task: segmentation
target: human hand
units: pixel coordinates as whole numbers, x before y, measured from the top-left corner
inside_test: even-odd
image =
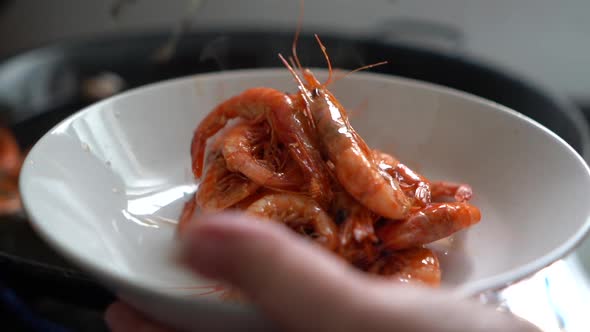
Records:
[[[259,309],[282,330],[293,331],[393,331],[498,331],[540,331],[534,326],[507,313],[503,313],[470,300],[461,299],[446,290],[425,288],[396,283],[390,280],[364,274],[354,269],[343,261],[278,224],[257,220],[244,215],[224,214],[220,215],[202,216],[181,236],[183,260],[198,273],[207,277],[225,282],[237,288]],[[111,305],[104,314],[107,323],[113,332],[130,331],[171,332],[172,330],[153,322],[124,303],[118,302]]]

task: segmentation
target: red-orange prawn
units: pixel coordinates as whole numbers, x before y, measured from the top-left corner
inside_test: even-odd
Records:
[[[284,114],[289,114],[295,111],[293,103],[290,97],[284,93],[275,89],[269,88],[260,87],[249,89],[236,96],[235,96],[220,104],[201,121],[194,133],[191,145],[192,169],[196,178],[200,178],[203,170],[203,164],[207,140],[214,135],[226,125],[228,121],[237,117],[253,122],[260,122],[268,119],[269,112],[276,112]]]
[[[18,177],[0,176],[0,214],[12,214],[17,212],[22,209],[22,204],[20,194],[18,188]]]
[[[183,232],[198,209],[205,211],[218,211],[229,208],[233,206],[257,191],[260,186],[239,173],[231,172],[227,169],[225,162],[221,153],[217,152],[210,158],[212,160],[200,184],[196,193],[184,204],[177,227],[178,232]]]
[[[232,128],[224,135],[222,151],[228,170],[232,172],[237,172],[241,173],[251,180],[259,185],[278,190],[299,191],[303,186],[303,181],[297,168],[290,168],[290,173],[284,172],[284,164],[286,157],[273,155],[274,150],[281,152],[274,148],[271,138],[270,128],[265,124],[252,124],[245,122],[238,124]],[[264,144],[270,140],[270,144]]]
[[[204,178],[202,180],[196,193],[196,201],[199,208],[206,211],[219,211],[230,207],[255,192],[261,186],[239,173],[230,171],[227,167],[225,160],[221,154],[218,153],[208,168]]]
[[[428,179],[414,171],[394,157],[378,150],[373,150],[375,161],[381,169],[397,180],[401,188],[409,198],[413,196],[415,205],[423,207],[431,203],[431,186]]]
[[[176,234],[182,234],[186,229],[190,223],[196,211],[197,206],[196,199],[195,195],[192,195],[190,199],[184,204],[176,229]]]
[[[269,88],[252,88],[218,105],[196,128],[191,145],[192,170],[196,178],[201,178],[207,140],[218,133],[230,119],[240,118],[241,122],[224,133],[213,146],[204,177],[194,199],[186,203],[178,228],[182,232],[198,208],[213,210],[232,208],[262,218],[282,223],[296,232],[314,240],[361,270],[403,282],[419,282],[433,286],[440,285],[441,273],[439,262],[434,252],[421,246],[448,236],[479,222],[482,216],[478,208],[465,202],[471,198],[472,192],[468,185],[445,182],[432,182],[389,154],[371,149],[350,124],[346,110],[327,88],[334,81],[330,60],[322,42],[316,37],[328,64],[328,79],[322,84],[310,70],[302,68],[296,53],[296,43],[299,32],[299,26],[293,44],[292,66],[279,54],[281,60],[296,81],[298,93],[290,94]],[[453,196],[456,202],[444,203],[432,201]]]
[[[337,226],[329,215],[312,199],[304,195],[289,193],[274,194],[266,195],[253,203],[246,209],[246,213],[276,221],[283,223],[299,233],[309,236],[314,239],[329,250],[335,250],[338,246],[338,233]]]
[[[22,209],[22,204],[20,194],[18,188],[18,178],[24,160],[24,156],[15,138],[9,129],[4,127],[0,127],[0,214],[12,214],[17,212]]]
[[[15,138],[9,129],[4,127],[0,127],[0,174],[6,175],[12,177],[17,177],[20,172],[24,158],[19,146]]]
[[[288,114],[276,112],[271,112],[270,117],[270,121],[279,141],[284,144],[303,173],[306,180],[308,194],[326,208],[333,197],[332,189],[330,187],[330,180],[327,175],[326,166],[319,151],[319,147],[318,138],[313,123],[305,109],[305,104],[300,95],[296,94],[290,96],[295,105],[296,111]]]
[[[365,143],[351,126],[348,121],[345,109],[323,84],[318,81],[308,69],[303,70],[303,76],[306,81],[305,85],[295,71],[281,55],[283,62],[295,79],[308,108],[315,125],[323,152],[330,161],[334,164],[336,176],[347,192],[377,214],[394,219],[404,218],[410,211],[411,203],[397,183],[391,176],[380,170],[374,162],[372,154]]]
[[[378,219],[377,215],[358,202],[344,191],[340,190],[335,193],[335,199],[331,210],[331,214],[336,216],[335,222],[339,224],[339,228],[340,232],[339,237],[340,244],[339,249],[339,254],[345,259],[351,262],[355,265],[365,265],[369,262],[373,261],[377,255],[377,250],[376,245],[378,239],[375,233],[374,224]]]
[[[447,197],[453,197],[456,201],[461,202],[468,201],[472,198],[473,192],[471,186],[466,184],[450,182],[442,181],[431,182],[432,199],[435,200],[441,199]]]
[[[377,235],[382,242],[382,248],[392,250],[399,250],[424,245],[442,239],[479,222],[481,218],[481,213],[478,208],[468,203],[460,202],[454,202],[450,203],[434,203],[414,213],[404,220],[386,220],[384,224],[377,229]]]

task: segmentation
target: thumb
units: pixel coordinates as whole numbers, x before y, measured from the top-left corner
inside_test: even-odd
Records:
[[[259,220],[245,215],[229,214],[199,216],[180,238],[183,244],[183,257],[193,269],[204,276],[226,282],[238,288],[246,297],[281,325],[299,330],[324,327],[334,328],[333,318],[347,314],[345,304],[350,302],[359,286],[360,275],[349,266],[321,248],[317,248],[282,225],[272,222]]]

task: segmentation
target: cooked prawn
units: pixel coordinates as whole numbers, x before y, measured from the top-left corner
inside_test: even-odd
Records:
[[[386,153],[377,150],[373,150],[374,157],[376,162],[381,169],[396,179],[402,189],[408,197],[413,197],[415,202],[422,207],[432,202],[431,201],[431,187],[428,179],[414,171],[404,164],[400,162],[394,157]]]
[[[15,213],[22,209],[22,204],[20,194],[18,188],[18,177],[25,157],[11,131],[5,127],[0,127],[0,214],[3,215]]]
[[[377,150],[373,150],[375,159],[380,168],[398,180],[400,186],[408,196],[413,197],[423,206],[428,205],[431,201],[441,199],[445,197],[452,197],[457,201],[462,202],[470,200],[472,196],[472,188],[466,184],[441,181],[431,182],[422,175],[416,172],[389,154]]]
[[[12,214],[17,212],[22,209],[22,204],[20,194],[18,188],[18,177],[6,177],[0,177],[0,215]]]
[[[432,199],[435,200],[440,199],[446,197],[453,197],[456,201],[461,202],[469,201],[472,197],[473,193],[471,186],[465,184],[457,183],[442,181],[432,182],[431,185]]]
[[[368,272],[376,274],[402,282],[412,283],[417,282],[435,287],[440,285],[441,275],[440,263],[435,253],[431,249],[418,247],[388,253],[381,257],[368,268]]]
[[[225,209],[230,207],[254,193],[261,186],[240,173],[230,171],[227,167],[225,160],[221,153],[217,153],[207,170],[206,174],[200,184],[196,194],[196,202],[198,207],[206,211],[216,211]]]
[[[203,164],[207,140],[221,130],[227,123],[230,119],[241,118],[253,122],[260,122],[268,119],[269,112],[277,112],[280,114],[289,114],[295,111],[293,103],[290,97],[284,93],[275,89],[269,88],[259,87],[249,89],[227,100],[219,105],[202,120],[194,133],[191,145],[192,169],[196,178],[200,178],[203,170]]]
[[[176,229],[177,234],[180,234],[184,232],[186,228],[189,224],[195,213],[197,205],[195,195],[192,195],[190,199],[184,204]]]
[[[245,122],[238,124],[229,130],[224,136],[222,149],[226,164],[229,171],[241,173],[254,182],[261,186],[282,190],[299,191],[304,183],[297,168],[292,168],[290,173],[278,171],[284,162],[284,160],[278,160],[279,165],[273,165],[272,161],[264,160],[264,156],[268,156],[272,154],[273,147],[264,143],[270,140],[270,128],[265,124],[252,124]],[[257,150],[264,150],[258,159],[256,155]],[[261,149],[263,144],[267,145],[267,149]],[[272,156],[280,159],[284,159],[277,156]]]
[[[377,215],[355,200],[347,193],[343,191],[338,191],[335,195],[336,199],[332,208],[332,214],[336,216],[340,231],[339,237],[340,241],[339,254],[347,260],[358,266],[367,264],[373,261],[377,255],[377,251],[376,244],[378,240],[374,228],[374,223],[379,219]]]
[[[304,195],[291,193],[280,193],[267,195],[256,201],[246,209],[246,213],[274,220],[285,224],[299,233],[307,235],[311,237],[330,250],[335,250],[338,245],[338,230],[336,225],[330,216],[312,199]]]
[[[346,116],[346,111],[324,85],[319,82],[308,69],[304,70],[305,85],[294,70],[285,59],[281,57],[284,63],[296,80],[309,109],[317,131],[323,153],[334,164],[336,176],[347,192],[377,214],[394,219],[400,219],[406,217],[411,207],[411,202],[401,189],[398,183],[388,174],[380,170],[373,161],[373,157],[365,143],[350,125]]]
[[[346,110],[329,90],[333,72],[326,49],[317,36],[317,40],[328,63],[328,79],[322,84],[310,70],[302,68],[296,53],[298,28],[292,48],[292,66],[279,54],[281,60],[297,83],[297,93],[290,94],[269,88],[251,88],[220,104],[207,115],[194,132],[191,148],[192,168],[195,178],[203,176],[206,143],[233,119],[241,119],[239,123],[218,137],[206,162],[208,168],[194,198],[186,203],[178,227],[181,232],[199,207],[208,210],[237,209],[252,215],[284,224],[296,232],[315,241],[359,269],[403,282],[419,282],[433,286],[440,285],[441,273],[439,262],[434,252],[421,246],[451,235],[479,222],[481,218],[480,209],[467,203],[472,194],[470,186],[445,182],[432,182],[389,154],[371,149],[350,124]],[[431,202],[452,195],[457,202],[445,203]],[[229,292],[224,295],[230,297],[240,294]],[[364,69],[383,63],[358,68]]]
[[[479,209],[471,204],[460,202],[453,202],[451,203],[434,203],[414,213],[404,220],[387,220],[385,224],[377,229],[377,234],[382,243],[382,248],[393,250],[399,250],[424,245],[452,235],[452,234],[479,222],[481,218],[481,213]]]
[[[17,177],[20,172],[24,158],[19,146],[15,138],[9,129],[4,127],[0,127],[0,173],[12,177]]]
[[[184,205],[179,220],[177,228],[177,232],[182,232],[190,222],[198,207],[205,211],[217,211],[231,207],[250,196],[257,191],[260,186],[239,173],[232,172],[228,170],[221,152],[219,151],[220,145],[216,143],[216,150],[212,151],[208,159],[208,167],[204,177],[199,186],[197,191]]]
[[[297,111],[287,114],[276,112],[271,112],[270,117],[270,121],[279,141],[285,145],[303,173],[307,184],[307,190],[310,196],[320,203],[324,207],[328,206],[333,197],[329,176],[327,175],[326,166],[319,151],[319,144],[317,134],[313,127],[313,123],[308,113],[303,100],[299,94],[295,94],[290,96],[295,104]]]

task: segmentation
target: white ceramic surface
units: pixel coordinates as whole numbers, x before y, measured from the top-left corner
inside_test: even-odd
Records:
[[[584,270],[589,281],[590,283],[590,238],[587,237],[580,245],[577,249],[575,253],[579,260]]]
[[[227,305],[215,301],[217,295],[193,296],[216,284],[190,274],[173,260],[175,222],[183,203],[196,188],[190,169],[189,145],[193,130],[203,116],[222,100],[253,86],[267,86],[286,91],[295,91],[295,85],[285,69],[226,72],[191,77],[155,84],[125,93],[91,106],[65,120],[43,137],[30,152],[23,168],[20,185],[25,206],[38,232],[65,256],[94,275],[121,296],[159,319],[182,326],[197,326],[213,328],[265,324],[251,308]],[[585,163],[563,140],[531,120],[499,105],[454,90],[404,79],[367,73],[358,73],[336,83],[330,88],[346,107],[353,110],[352,124],[371,146],[390,152],[430,178],[467,182],[475,189],[474,203],[482,209],[482,222],[459,235],[441,258],[443,269],[443,284],[466,296],[501,286],[534,272],[567,253],[588,232],[590,211],[590,173]],[[206,286],[202,289],[178,289],[190,286]]]

